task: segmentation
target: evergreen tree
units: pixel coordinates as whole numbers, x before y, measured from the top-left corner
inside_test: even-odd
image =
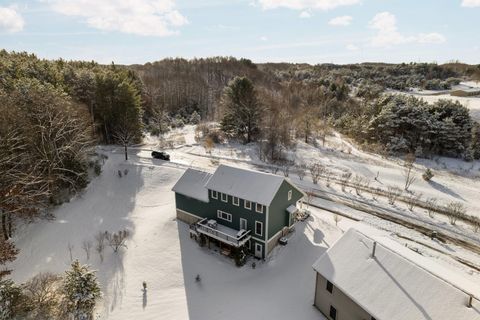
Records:
[[[96,301],[101,295],[99,284],[94,271],[91,271],[87,266],[81,265],[76,259],[72,264],[70,270],[66,271],[63,288],[66,300],[66,312],[76,320],[92,320]]]
[[[10,279],[0,280],[0,320],[22,319],[22,316],[20,314],[21,309],[22,293],[20,288]]]
[[[247,77],[235,77],[228,85],[224,90],[222,101],[225,109],[225,113],[221,123],[221,127],[224,132],[230,135],[241,139],[246,143],[256,140],[260,132],[260,126],[263,116],[263,109],[257,98],[257,94],[253,84]]]
[[[118,130],[129,131],[134,138],[133,140],[137,141],[141,138],[142,130],[142,118],[141,99],[139,90],[133,80],[127,72],[114,68],[113,70],[109,70],[98,75],[96,81],[97,85],[96,94],[95,118],[106,143],[119,142],[115,135]]]
[[[472,136],[471,143],[469,149],[470,152],[474,160],[475,159],[480,159],[480,124],[477,122],[475,122],[472,129]]]
[[[9,274],[12,271],[3,269],[3,266],[7,263],[12,261],[15,260],[18,250],[11,241],[5,240],[1,236],[0,239],[0,267],[2,267],[2,270],[0,270],[0,279],[5,275]]]

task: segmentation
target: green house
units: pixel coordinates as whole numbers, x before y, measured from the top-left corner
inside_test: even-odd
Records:
[[[294,224],[299,202],[305,194],[296,187],[286,178],[272,174],[220,165],[213,174],[188,168],[172,189],[175,193],[177,218],[191,225],[191,232],[195,237],[200,234],[217,245],[226,250],[243,247],[259,258],[265,258],[276,245],[281,237],[288,233]]]

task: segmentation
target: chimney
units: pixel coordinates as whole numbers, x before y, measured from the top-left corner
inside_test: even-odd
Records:
[[[377,241],[373,242],[372,257],[373,259],[375,257],[376,245],[377,243],[375,242]]]
[[[473,298],[472,294],[471,296],[470,294],[467,306],[468,308],[472,308]]]

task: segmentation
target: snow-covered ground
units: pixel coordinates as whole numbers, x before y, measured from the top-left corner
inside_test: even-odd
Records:
[[[353,226],[369,234],[385,234],[475,282],[480,282],[480,273],[456,260],[455,256],[480,266],[480,257],[463,248],[433,240],[413,230],[331,201],[316,199],[316,203],[328,210],[312,208],[312,218],[298,224],[287,246],[277,248],[265,262],[256,261],[256,269],[251,268],[252,259],[242,268],[235,267],[233,262],[214,251],[199,247],[188,235],[188,226],[175,220],[174,194],[170,189],[186,168],[192,166],[212,171],[220,162],[250,169],[261,163],[254,145],[229,144],[218,146],[212,151],[213,159],[194,139],[194,127],[190,126],[174,133],[183,137],[182,144],[169,151],[173,162],[168,163],[150,158],[149,150],[157,148],[157,140],[149,136],[146,145],[131,150],[130,161],[124,162],[121,149],[105,147],[100,151],[108,155],[102,175],[94,179],[83,193],[55,210],[55,220],[24,226],[17,233],[16,244],[21,250],[18,259],[12,264],[14,280],[22,282],[42,271],[62,273],[70,264],[68,245],[73,245],[73,257],[92,265],[98,272],[104,296],[97,309],[99,319],[241,319],[247,317],[253,319],[323,319],[322,315],[312,307],[314,288],[313,262],[339,238],[346,229]],[[359,150],[338,135],[328,137],[327,147],[315,147],[299,142],[295,153],[297,163],[318,160],[339,171],[347,168],[372,180],[379,173],[378,185],[403,184],[400,165],[397,159],[388,160]],[[440,158],[436,161],[426,161],[416,164],[420,175],[424,165],[436,168],[433,186],[418,178],[412,189],[440,199],[451,199],[466,202],[472,214],[480,212],[478,170],[480,163],[467,164],[456,160]],[[91,240],[98,231],[115,231],[128,228],[132,235],[128,243],[128,249],[116,254],[107,248],[104,262],[93,251],[88,262],[82,247],[82,241]],[[345,213],[336,227],[333,213],[329,210]],[[426,218],[426,214],[418,209],[410,213],[411,217]],[[342,193],[338,186],[322,187],[333,193]],[[440,216],[431,220],[438,224],[449,225]],[[361,197],[365,201],[374,201],[367,193]],[[129,173],[120,178],[117,173],[126,169]],[[142,281],[147,281],[148,289],[144,295]],[[459,225],[459,232],[472,232]],[[292,181],[301,183],[296,176],[291,175]],[[197,274],[202,278],[200,282],[194,281]],[[351,191],[344,195],[356,197]],[[302,183],[310,183],[307,178]]]
[[[205,248],[200,248],[197,243],[189,238],[188,225],[175,220],[174,194],[169,190],[184,171],[165,165],[161,161],[151,160],[149,164],[137,162],[138,158],[131,154],[131,161],[124,163],[122,153],[110,153],[101,176],[93,180],[84,194],[55,210],[56,220],[24,226],[15,240],[21,250],[19,258],[12,264],[14,281],[23,282],[37,273],[46,271],[61,273],[70,265],[68,244],[74,245],[73,258],[92,265],[97,271],[105,295],[96,311],[100,319],[237,319],[245,318],[258,319],[278,318],[322,319],[321,314],[313,307],[314,275],[311,265],[343,232],[324,220],[328,218],[319,212],[311,220],[299,224],[286,247],[278,248],[266,262],[257,261],[255,270],[251,266],[252,259],[244,268],[236,268],[233,261]],[[92,240],[96,232],[105,230],[114,231],[125,228],[129,229],[132,235],[127,249],[116,255],[108,247],[103,264],[93,251],[89,261],[80,246],[84,240]],[[119,178],[116,171],[128,169],[128,175]],[[143,281],[147,282],[148,289],[145,296],[141,290]],[[197,274],[202,278],[199,284],[194,280]]]
[[[289,158],[295,160],[296,164],[308,164],[314,162],[320,162],[325,165],[331,170],[338,173],[348,170],[355,174],[363,176],[369,180],[372,187],[386,188],[390,186],[397,186],[403,189],[404,183],[402,160],[397,158],[387,159],[381,156],[360,150],[338,134],[333,135],[328,137],[325,147],[320,144],[317,148],[298,140],[295,150],[289,151]],[[437,157],[433,159],[418,159],[415,165],[416,180],[412,185],[411,190],[417,193],[422,193],[424,199],[435,196],[442,205],[452,201],[458,201],[464,203],[468,209],[469,214],[480,216],[480,202],[478,198],[480,187],[480,161],[466,162],[459,159]],[[217,145],[209,155],[203,146],[193,144],[171,151],[173,160],[186,164],[214,168],[216,164],[215,159],[242,167],[251,167],[255,165],[265,165],[258,157],[258,151],[255,144],[244,145],[237,143],[227,143],[229,144]],[[431,168],[435,176],[430,182],[425,181],[420,177],[427,168]],[[192,134],[189,130],[185,130],[185,136]],[[292,174],[291,179],[297,179],[296,175]],[[144,157],[149,155],[145,152]]]
[[[390,93],[410,95],[420,98],[424,100],[429,103],[433,103],[441,99],[451,100],[460,102],[464,106],[468,108],[473,119],[480,122],[480,96],[467,97],[463,97],[451,96],[448,92],[448,90],[444,91],[424,90],[419,90],[408,92],[404,92],[392,90],[391,89]],[[468,81],[470,82],[462,82],[461,85],[465,88],[480,88],[480,82]]]

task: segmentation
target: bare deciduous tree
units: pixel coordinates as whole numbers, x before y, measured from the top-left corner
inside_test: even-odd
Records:
[[[67,246],[67,248],[69,252],[69,256],[71,261],[73,261],[73,253],[74,245],[73,245],[70,243],[68,243]]]
[[[330,170],[326,169],[324,172],[324,174],[326,181],[326,186],[329,187],[330,187],[331,178],[333,174],[334,173]]]
[[[300,180],[303,180],[306,174],[306,169],[304,165],[299,165],[301,166],[297,167],[296,173]]]
[[[466,208],[465,207],[462,203],[453,201],[449,203],[448,203],[445,209],[446,209],[446,213],[448,217],[450,222],[452,225],[456,225],[457,220],[462,218],[465,217],[466,212]]]
[[[310,167],[309,169],[312,177],[312,181],[314,184],[318,184],[318,181],[319,179],[324,173],[326,169],[325,168],[322,164],[318,163],[313,163]]]
[[[414,207],[418,204],[422,196],[422,193],[418,193],[412,192],[408,195],[407,194],[406,200],[408,208],[411,211],[413,211]]]
[[[82,244],[82,249],[85,251],[87,260],[91,259],[90,258],[90,254],[92,246],[92,242],[87,240],[84,240]]]
[[[340,178],[340,182],[341,186],[343,192],[345,192],[346,185],[347,185],[350,180],[352,176],[352,173],[350,171],[346,171],[348,172],[343,173]]]
[[[106,235],[106,241],[107,239],[109,245],[113,250],[116,254],[121,247],[127,248],[126,243],[127,240],[129,236],[129,231],[125,229],[117,232],[111,233],[107,232]]]
[[[359,175],[355,175],[355,176],[352,181],[352,183],[355,189],[357,195],[361,195],[361,191],[362,185],[363,187],[366,182],[366,179],[363,177]]]
[[[478,217],[474,216],[470,216],[471,223],[473,231],[476,233],[478,233],[480,229],[480,219]]]
[[[287,163],[288,164],[284,164],[282,167],[282,171],[285,177],[289,177],[290,169],[291,165]]]
[[[103,254],[104,252],[104,251],[107,232],[105,232],[99,231],[95,236],[95,249],[98,254],[99,254],[100,260],[102,263],[104,258]]]
[[[312,191],[307,191],[305,194],[305,201],[307,204],[307,209],[308,209],[314,197],[314,192]]]
[[[61,301],[60,283],[61,276],[50,273],[40,273],[22,285],[22,291],[25,296],[26,309],[30,310],[29,315],[33,319],[58,319],[59,313],[58,309]]]
[[[124,150],[125,159],[127,162],[128,158],[128,147],[134,140],[136,135],[136,131],[132,129],[131,129],[129,125],[125,124],[120,127],[114,132],[113,136],[122,146],[123,144]]]
[[[50,193],[48,180],[37,173],[40,166],[39,164],[30,164],[29,157],[26,151],[27,147],[21,134],[16,131],[4,133],[0,132],[0,211],[2,230],[4,240],[9,240],[13,235],[14,223],[14,217],[19,217],[28,218],[33,216],[38,213],[41,208],[46,206],[46,200]]]
[[[437,203],[437,199],[433,197],[426,199],[427,213],[430,218],[434,218],[435,213],[436,211]]]
[[[405,191],[408,191],[410,187],[416,180],[416,176],[414,170],[413,172],[415,160],[415,155],[413,154],[408,154],[405,159],[403,166],[404,167],[402,173],[405,179],[405,183],[404,188]]]
[[[388,202],[390,205],[394,205],[399,196],[402,194],[402,190],[399,188],[395,186],[388,186],[386,191]]]

